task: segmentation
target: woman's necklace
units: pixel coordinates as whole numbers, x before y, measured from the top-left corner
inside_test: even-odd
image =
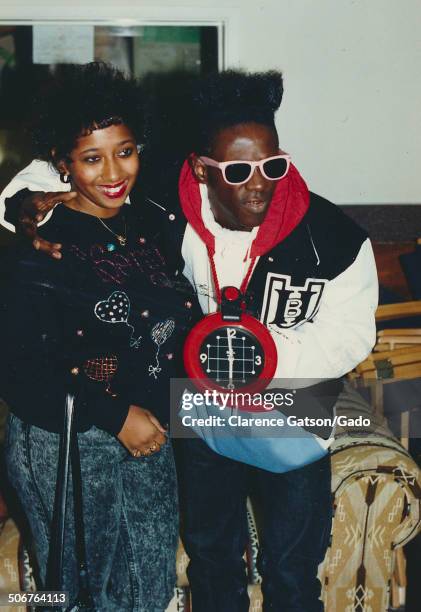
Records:
[[[124,217],[123,216],[124,222],[124,235],[122,234],[118,234],[116,233],[112,230],[104,223],[100,217],[96,217],[98,220],[103,226],[106,229],[112,234],[116,237],[121,247],[122,246],[126,246],[127,240],[127,230],[126,221]]]

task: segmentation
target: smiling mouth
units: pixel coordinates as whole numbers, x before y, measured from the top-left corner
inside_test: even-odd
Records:
[[[108,198],[113,199],[117,199],[122,197],[125,193],[127,189],[128,184],[128,180],[124,180],[119,182],[112,185],[97,185],[97,189]]]

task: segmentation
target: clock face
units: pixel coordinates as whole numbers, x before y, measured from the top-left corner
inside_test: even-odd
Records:
[[[200,361],[203,371],[203,375],[213,380],[219,385],[227,389],[238,389],[258,379],[263,370],[265,361],[264,349],[256,336],[243,327],[227,327],[219,327],[207,335],[200,347]]]
[[[274,342],[267,328],[255,318],[246,314],[242,314],[240,321],[226,321],[219,312],[207,316],[194,326],[187,337],[184,347],[184,363],[187,374],[199,390],[212,390],[223,391],[232,390],[245,391],[254,393],[263,390],[274,376],[277,364],[277,350]]]

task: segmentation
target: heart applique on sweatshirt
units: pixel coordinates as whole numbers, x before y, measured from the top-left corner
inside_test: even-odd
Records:
[[[134,327],[128,322],[130,311],[130,301],[126,293],[119,291],[114,291],[107,299],[99,301],[95,306],[94,313],[97,318],[104,323],[113,324],[124,323],[131,331],[130,342],[130,346],[134,348],[139,348],[142,336],[135,338],[134,334],[135,332]]]

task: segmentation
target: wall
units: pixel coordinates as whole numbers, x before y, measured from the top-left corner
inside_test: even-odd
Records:
[[[289,151],[312,189],[339,203],[421,203],[421,173],[419,169],[421,158],[421,3],[417,0],[262,0],[223,1],[219,0],[159,0],[155,2],[102,0],[41,0],[35,5],[28,0],[2,0],[0,19],[91,19],[98,20],[145,19],[155,21],[225,20],[227,27],[226,54],[228,66],[240,65],[251,70],[282,69],[285,76],[285,97],[277,120],[282,147]]]

